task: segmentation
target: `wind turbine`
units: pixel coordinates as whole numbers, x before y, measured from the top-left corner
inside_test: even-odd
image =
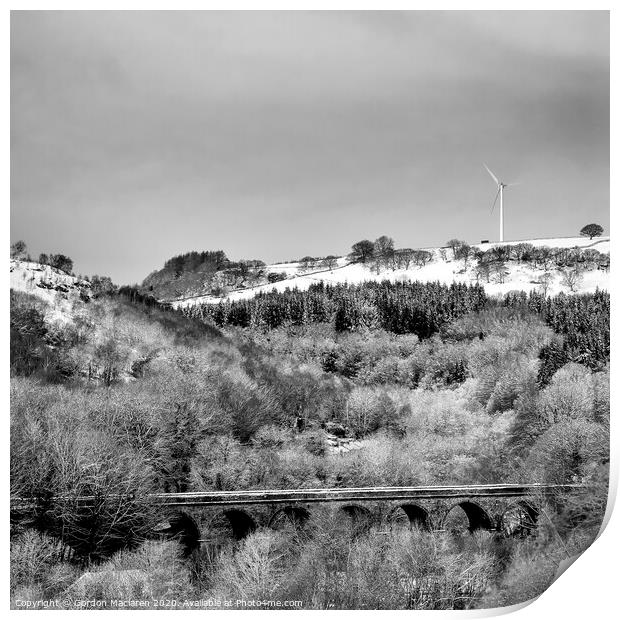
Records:
[[[499,237],[499,241],[502,242],[504,241],[504,228],[503,205],[503,197],[504,189],[510,186],[516,185],[519,183],[506,183],[500,182],[493,172],[483,163],[485,168],[496,184],[498,188],[492,207],[491,212],[493,211],[499,195],[500,203],[499,210],[500,216]]]

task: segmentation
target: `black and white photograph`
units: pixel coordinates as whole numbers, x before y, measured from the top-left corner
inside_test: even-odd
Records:
[[[34,10],[10,10],[10,224],[10,421],[7,472],[10,500],[9,610],[109,611],[473,610],[500,614],[529,604],[578,566],[592,544],[606,543],[610,479],[610,10]]]

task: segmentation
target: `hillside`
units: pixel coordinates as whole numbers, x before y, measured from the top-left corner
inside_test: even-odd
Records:
[[[607,499],[609,404],[609,296],[606,292],[569,297],[514,296],[513,300],[486,299],[480,286],[370,284],[355,290],[327,291],[321,304],[322,291],[294,292],[227,305],[227,320],[236,312],[261,321],[203,320],[224,308],[213,304],[178,312],[120,290],[99,294],[95,279],[90,286],[39,264],[11,263],[11,409],[11,496],[46,499],[42,511],[30,509],[11,531],[11,558],[21,568],[12,584],[15,600],[52,596],[72,604],[68,594],[82,587],[88,600],[113,600],[118,594],[100,587],[114,575],[139,575],[153,596],[198,600],[244,596],[227,588],[245,578],[248,566],[277,552],[278,571],[259,575],[276,596],[310,600],[328,582],[355,584],[365,575],[388,575],[370,602],[377,607],[391,591],[390,607],[405,607],[410,593],[389,588],[410,568],[413,551],[431,560],[414,566],[430,584],[440,575],[441,600],[448,600],[475,566],[485,581],[467,596],[479,602],[509,577],[514,586],[504,600],[515,603],[532,582],[547,584],[561,559],[582,552],[599,531]],[[470,516],[457,504],[446,513],[440,528],[420,533],[405,510],[394,513],[381,532],[361,529],[354,513],[313,512],[312,520],[296,525],[273,513],[269,527],[239,532],[237,512],[222,510],[203,520],[168,519],[163,532],[161,509],[153,505],[149,494],[350,487],[495,484],[523,480],[548,484],[583,483],[589,494],[550,504],[544,516],[555,534],[531,529],[531,522],[509,512],[489,516],[488,524],[502,523],[502,533],[491,530],[472,537]],[[513,536],[530,538],[537,552],[524,568],[522,556],[513,557]],[[361,271],[362,276],[382,277],[362,265],[336,266],[330,273]],[[436,250],[433,261],[421,269],[459,267]],[[102,498],[94,510],[76,500],[86,495]],[[66,320],[50,325],[45,306]],[[43,525],[34,532],[27,523],[36,520]]]
[[[513,290],[533,291],[540,290],[542,274],[550,273],[545,284],[548,293],[571,292],[570,287],[563,283],[563,273],[555,265],[553,269],[530,262],[507,259],[505,266],[505,271],[502,275],[480,274],[476,259],[454,259],[450,248],[422,248],[432,254],[431,262],[421,267],[412,265],[408,268],[376,268],[370,263],[351,263],[347,257],[338,257],[336,266],[331,269],[320,268],[304,272],[299,262],[270,264],[265,267],[265,274],[284,274],[285,279],[231,291],[221,296],[211,294],[179,296],[171,302],[173,306],[179,308],[208,303],[217,303],[223,299],[232,301],[252,298],[259,292],[280,291],[295,288],[305,291],[312,284],[317,282],[354,284],[370,281],[414,281],[427,282],[438,281],[445,284],[455,282],[468,284],[478,282],[483,285],[488,294],[503,294]],[[610,252],[610,240],[608,236],[592,240],[582,237],[567,237],[480,244],[471,247],[486,253],[502,246],[512,247],[521,244],[530,244],[535,248],[564,249],[595,250],[602,255]],[[585,261],[581,270],[581,280],[576,283],[573,292],[592,292],[596,289],[609,289],[609,269],[600,268],[591,261]]]
[[[33,295],[46,303],[47,312],[46,319],[50,321],[66,321],[76,301],[90,298],[91,283],[87,281],[80,279],[48,265],[44,265],[37,262],[11,259],[10,264],[10,286],[12,290]]]
[[[169,300],[181,297],[203,295],[220,295],[229,290],[248,287],[261,282],[261,277],[266,283],[265,264],[260,260],[243,260],[236,262],[230,261],[222,250],[215,251],[191,252],[168,259],[162,268],[149,274],[140,287],[142,293],[154,296],[161,300]]]

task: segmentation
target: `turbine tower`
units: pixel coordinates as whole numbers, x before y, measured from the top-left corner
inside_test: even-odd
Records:
[[[504,189],[510,186],[516,185],[518,183],[511,183],[509,184],[499,181],[495,174],[483,163],[485,168],[496,184],[498,189],[497,193],[494,200],[492,207],[491,212],[493,212],[498,196],[500,201],[499,208],[500,217],[499,234],[499,241],[502,242],[504,241],[504,224],[503,201],[503,197]]]

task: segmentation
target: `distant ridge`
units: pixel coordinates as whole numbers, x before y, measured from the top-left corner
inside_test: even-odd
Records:
[[[366,281],[388,280],[437,281],[447,284],[452,282],[471,283],[478,280],[471,260],[466,268],[463,260],[451,259],[451,251],[446,251],[446,246],[419,248],[433,253],[433,261],[423,267],[412,266],[408,269],[383,269],[378,273],[373,272],[367,265],[349,262],[346,257],[339,257],[335,266],[331,269],[322,268],[302,273],[299,262],[275,263],[265,266],[268,273],[281,272],[286,274],[286,279],[273,283],[263,283],[229,291],[224,295],[182,295],[164,300],[174,307],[183,307],[205,303],[217,303],[223,300],[233,300],[248,299],[261,292],[280,291],[296,288],[304,290],[315,282],[355,284]],[[610,236],[591,239],[584,237],[563,237],[516,240],[473,244],[472,247],[488,250],[498,246],[512,246],[522,243],[529,243],[535,247],[595,249],[604,254],[610,251]],[[488,294],[502,294],[512,290],[522,290],[528,292],[539,288],[542,271],[523,264],[517,264],[511,261],[507,265],[508,272],[503,282],[481,282]],[[601,270],[590,270],[584,272],[578,292],[592,292],[597,289],[607,289],[609,285],[609,272]],[[568,288],[562,285],[562,274],[555,270],[547,289],[549,293],[569,292]]]

